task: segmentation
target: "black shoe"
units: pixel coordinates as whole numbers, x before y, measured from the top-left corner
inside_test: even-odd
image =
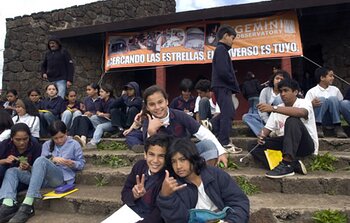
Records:
[[[286,162],[281,161],[278,166],[277,166],[272,170],[269,171],[264,175],[269,178],[274,178],[274,179],[278,178],[282,178],[288,176],[292,176],[296,173],[294,173],[294,169],[292,165],[288,164],[284,163]]]
[[[324,138],[324,136],[323,127],[319,125],[317,125],[317,130],[318,138]]]
[[[19,206],[15,205],[11,207],[3,204],[0,207],[0,223],[4,223],[9,221],[9,219],[11,219],[16,213],[18,209],[18,207]]]
[[[305,166],[301,160],[296,160],[294,164],[294,172],[298,173],[299,174],[307,175],[307,170]]]
[[[9,223],[23,223],[27,222],[27,220],[31,217],[35,215],[34,207],[32,205],[22,204],[21,205],[19,209],[15,215],[10,219]]]
[[[334,131],[338,139],[339,138],[346,138],[348,137],[347,134],[346,134],[341,126],[335,126]]]

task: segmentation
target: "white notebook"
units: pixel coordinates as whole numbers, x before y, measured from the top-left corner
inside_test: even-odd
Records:
[[[115,212],[110,216],[106,219],[101,222],[102,223],[114,223],[118,222],[129,223],[134,223],[138,221],[139,221],[144,219],[142,218],[129,207],[125,204],[120,209]]]

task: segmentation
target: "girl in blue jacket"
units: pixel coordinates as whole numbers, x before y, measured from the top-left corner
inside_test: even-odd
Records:
[[[234,181],[229,174],[218,168],[210,166],[206,166],[206,161],[198,154],[195,144],[189,139],[181,138],[175,140],[167,151],[166,158],[166,165],[170,172],[167,171],[163,182],[161,191],[157,201],[158,206],[161,212],[161,215],[165,222],[178,223],[189,222],[189,210],[194,208],[197,209],[205,209],[216,212],[223,210],[226,206],[231,208],[228,212],[223,222],[230,223],[246,223],[249,219],[249,201],[247,197]]]
[[[85,162],[81,147],[78,142],[67,136],[67,129],[65,125],[62,121],[58,120],[52,123],[49,128],[49,131],[52,136],[51,140],[45,142],[42,147],[42,152],[40,157],[36,159],[30,171],[24,171],[18,168],[11,168],[6,171],[2,186],[0,192],[0,199],[4,199],[3,203],[0,207],[0,219],[3,220],[5,219],[11,222],[25,222],[35,214],[33,203],[35,198],[41,198],[40,189],[46,187],[54,188],[66,184],[74,184],[76,172],[82,170],[85,164]],[[25,198],[19,208],[16,203],[17,187],[18,183],[23,183],[29,185]]]

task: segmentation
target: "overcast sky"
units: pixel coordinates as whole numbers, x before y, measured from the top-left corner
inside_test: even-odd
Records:
[[[52,10],[65,8],[76,5],[81,5],[93,2],[97,0],[34,0],[3,0],[1,5],[0,12],[0,90],[2,87],[2,77],[4,41],[6,32],[6,18],[13,18],[17,16],[29,15],[33,13]],[[227,5],[241,4],[253,2],[258,2],[262,0],[176,0],[177,5],[176,10],[177,12],[195,10],[199,9],[217,7]],[[6,1],[6,4],[3,2]]]

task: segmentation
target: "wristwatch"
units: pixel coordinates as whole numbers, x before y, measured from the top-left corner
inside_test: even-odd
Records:
[[[273,111],[277,111],[278,107],[279,106],[274,105],[276,106],[273,106]]]

